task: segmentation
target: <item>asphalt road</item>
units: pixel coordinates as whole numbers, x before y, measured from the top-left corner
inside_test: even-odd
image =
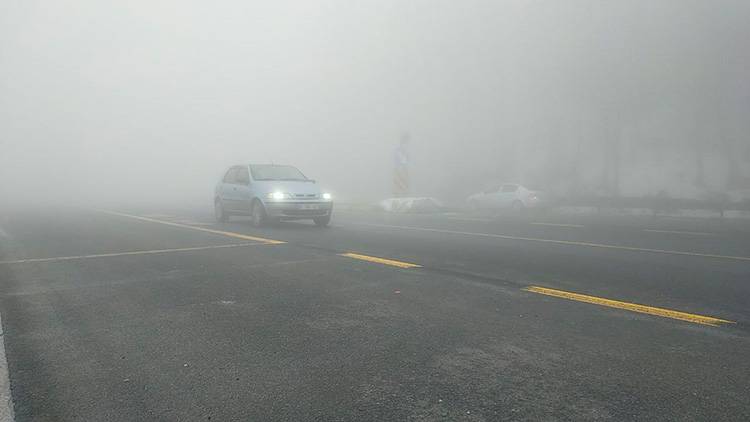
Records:
[[[470,215],[395,215],[337,212],[331,227],[323,230],[306,223],[287,223],[255,230],[244,220],[215,225],[207,211],[191,209],[117,209],[118,214],[92,210],[16,211],[0,214],[0,311],[16,421],[307,421],[382,421],[611,420],[748,421],[750,416],[750,233],[746,225],[731,222],[637,218],[492,218]]]

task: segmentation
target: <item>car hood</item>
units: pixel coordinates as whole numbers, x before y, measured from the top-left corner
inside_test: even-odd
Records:
[[[254,182],[256,189],[267,193],[279,191],[280,192],[295,194],[321,194],[322,192],[319,185],[311,182],[289,181],[256,181]]]

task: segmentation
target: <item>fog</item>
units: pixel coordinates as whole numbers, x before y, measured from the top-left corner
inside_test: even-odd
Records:
[[[409,133],[411,193],[457,202],[495,179],[533,183],[562,195],[644,196],[665,192],[674,197],[697,197],[712,192],[734,192],[750,189],[750,1],[358,1],[76,1],[68,2],[4,1],[0,13],[0,205],[51,200],[76,204],[185,203],[210,205],[213,186],[229,165],[250,162],[293,164],[331,190],[339,201],[374,201],[391,195],[394,149],[403,133]]]

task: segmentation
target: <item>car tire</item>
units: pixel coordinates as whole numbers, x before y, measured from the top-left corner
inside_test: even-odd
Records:
[[[267,214],[265,209],[263,205],[260,201],[256,199],[252,204],[251,213],[251,222],[254,227],[262,227],[266,225],[268,220]]]
[[[521,201],[517,200],[513,202],[511,207],[514,213],[518,215],[522,214],[525,210],[525,206]]]
[[[327,216],[323,217],[319,217],[313,218],[314,223],[319,227],[327,227],[329,224],[331,219],[331,215],[330,214]]]
[[[228,216],[223,206],[222,201],[218,198],[216,199],[215,200],[214,207],[215,217],[217,222],[222,223],[226,223],[228,220]]]

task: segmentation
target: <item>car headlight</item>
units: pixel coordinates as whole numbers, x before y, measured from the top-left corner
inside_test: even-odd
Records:
[[[267,196],[268,199],[279,200],[286,199],[289,195],[282,192],[276,191],[277,192],[268,193]]]
[[[330,200],[332,199],[332,195],[329,193],[323,193],[322,196],[323,199],[326,200]]]

